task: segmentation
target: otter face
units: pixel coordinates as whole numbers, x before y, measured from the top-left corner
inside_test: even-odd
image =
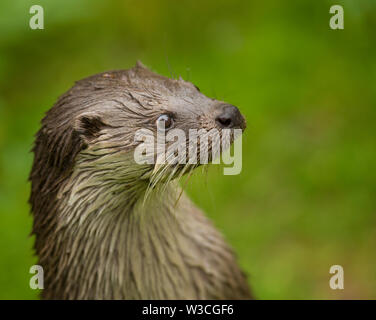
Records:
[[[123,71],[113,71],[95,75],[77,82],[67,93],[63,95],[42,121],[42,128],[39,133],[35,148],[36,160],[43,166],[49,165],[62,170],[75,166],[92,172],[98,179],[120,181],[130,181],[147,180],[154,184],[163,180],[170,180],[202,164],[202,140],[199,139],[196,149],[192,149],[189,138],[192,130],[211,132],[214,128],[221,136],[225,129],[235,129],[244,130],[246,126],[245,120],[236,107],[229,104],[206,97],[193,84],[182,79],[177,80],[164,77],[152,72],[138,62],[134,68]],[[158,146],[158,134],[162,131],[165,135],[165,146],[163,151],[166,162],[160,161],[161,150]],[[185,150],[187,162],[182,162],[180,157],[176,157],[176,150],[169,153],[167,149],[173,145],[179,150]],[[142,163],[135,161],[135,153],[142,147],[146,149],[145,158]],[[209,152],[208,159],[214,158],[211,152],[214,139],[208,134],[207,148]],[[181,140],[168,139],[177,129],[182,136]],[[190,152],[196,155],[197,162],[188,162],[187,157]],[[45,145],[49,145],[49,156],[37,155],[45,151]],[[143,139],[139,139],[139,133],[144,133]],[[234,137],[230,137],[230,144]]]
[[[75,117],[74,128],[81,138],[85,149],[83,153],[92,157],[103,157],[103,151],[108,152],[110,158],[116,157],[118,163],[122,156],[129,166],[143,179],[152,179],[155,183],[181,175],[189,169],[193,169],[202,163],[202,151],[201,147],[204,139],[196,139],[196,148],[192,149],[190,136],[193,131],[200,133],[218,132],[220,138],[224,129],[237,129],[244,130],[246,126],[245,120],[235,106],[209,98],[202,94],[198,88],[191,83],[181,79],[177,80],[164,77],[150,71],[139,62],[135,67],[126,71],[117,71],[100,74],[80,81],[71,90],[71,95],[83,100],[85,107],[81,104]],[[215,139],[207,133],[206,147],[208,151],[208,160],[213,159],[212,148]],[[137,147],[142,147],[145,158],[137,163],[131,159]],[[165,134],[163,150],[158,147],[158,137],[160,133]],[[188,160],[189,152],[196,154],[196,162]],[[183,162],[181,155],[177,155],[177,150],[185,153]],[[175,149],[169,153],[168,148],[174,145]],[[164,157],[164,162],[160,160],[162,153]],[[170,139],[179,135],[180,139]],[[234,137],[230,137],[231,143]]]

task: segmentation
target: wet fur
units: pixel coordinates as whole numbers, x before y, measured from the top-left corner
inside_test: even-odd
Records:
[[[132,151],[136,145],[133,140],[133,134],[137,129],[146,128],[154,129],[156,117],[164,111],[178,113],[176,124],[179,128],[210,128],[216,125],[208,115],[212,115],[219,102],[200,93],[195,86],[182,80],[175,80],[156,75],[139,63],[133,69],[103,73],[77,82],[47,113],[37,134],[34,147],[34,161],[30,177],[32,186],[30,202],[34,220],[32,232],[35,236],[35,251],[44,270],[45,288],[42,292],[42,298],[49,299],[249,299],[250,295],[246,278],[238,266],[233,253],[221,235],[199,209],[183,194],[180,200],[175,204],[181,192],[177,182],[168,176],[165,185],[159,181],[151,187],[153,166],[134,164]],[[150,194],[144,202],[147,189]]]

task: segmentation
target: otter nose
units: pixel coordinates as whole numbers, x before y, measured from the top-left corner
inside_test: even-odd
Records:
[[[221,107],[222,109],[220,113],[216,118],[216,122],[220,127],[224,129],[229,128],[239,128],[244,130],[246,127],[245,119],[243,117],[237,107],[234,106],[229,104],[226,104]]]

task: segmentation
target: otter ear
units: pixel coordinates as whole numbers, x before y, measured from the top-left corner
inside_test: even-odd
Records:
[[[100,131],[106,126],[102,119],[100,115],[93,113],[84,113],[86,114],[81,114],[75,121],[74,125],[74,129],[83,139],[86,144],[100,135]]]

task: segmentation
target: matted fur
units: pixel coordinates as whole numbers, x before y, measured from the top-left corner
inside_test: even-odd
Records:
[[[40,264],[44,268],[45,286],[41,296],[46,299],[249,299],[250,295],[246,278],[239,268],[233,253],[220,234],[200,210],[196,208],[184,194],[176,204],[181,190],[177,182],[167,178],[166,186],[159,182],[149,190],[154,166],[136,164],[133,159],[133,151],[136,145],[133,140],[134,131],[141,128],[155,129],[156,118],[163,112],[172,112],[175,116],[175,126],[185,130],[192,128],[204,128],[209,130],[216,125],[214,119],[220,102],[206,97],[192,84],[181,79],[175,80],[156,75],[139,63],[133,69],[102,73],[77,82],[47,113],[37,134],[33,151],[35,156],[30,178],[32,186],[30,202],[34,220],[32,233],[36,235],[35,248]],[[146,190],[150,193],[145,202]]]

